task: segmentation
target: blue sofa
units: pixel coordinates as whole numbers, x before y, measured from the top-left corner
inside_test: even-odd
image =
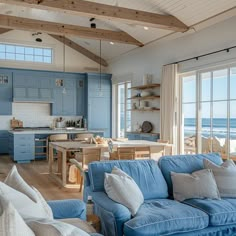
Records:
[[[86,206],[84,202],[78,199],[68,199],[66,200],[55,200],[46,202],[48,203],[48,204],[52,210],[54,219],[60,219],[75,218],[79,218],[83,220],[86,220]],[[90,235],[95,236],[101,236],[101,234],[93,233]]]
[[[86,180],[84,190],[84,200],[86,200],[88,195],[91,195],[95,204],[95,213],[99,216],[101,221],[102,233],[106,236],[156,236],[160,235],[193,236],[228,236],[236,235],[236,199],[230,199],[214,200],[206,199],[202,200],[198,199],[191,199],[181,203],[173,200],[172,193],[172,186],[170,174],[171,171],[182,173],[190,173],[203,168],[203,158],[207,158],[217,164],[222,164],[221,157],[217,154],[182,155],[162,157],[158,163],[153,160],[121,161],[94,162],[89,164],[89,168],[86,174]],[[132,218],[128,209],[124,206],[111,200],[104,191],[104,172],[111,172],[114,165],[126,172],[133,178],[140,188],[144,196],[145,201],[140,208],[135,216]]]

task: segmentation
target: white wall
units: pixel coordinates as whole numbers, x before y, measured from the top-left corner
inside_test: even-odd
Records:
[[[42,34],[36,37],[42,38],[43,42],[36,42],[35,40],[36,36],[32,36],[32,33],[36,33],[34,32],[15,30],[13,30],[6,33],[0,35],[0,42],[13,43],[27,45],[52,47],[55,53],[54,56],[54,64],[50,65],[42,63],[41,64],[37,63],[20,62],[6,61],[0,61],[0,67],[20,68],[29,69],[48,70],[59,71],[63,71],[64,67],[64,45],[50,36],[46,34]],[[70,48],[66,46],[65,49],[65,71],[70,72],[86,72],[90,71],[86,68],[95,68],[99,71],[99,65],[81,54]]]
[[[173,35],[166,39],[154,42],[141,48],[137,49],[114,60],[109,62],[109,72],[113,74],[114,81],[118,82],[121,77],[123,81],[125,75],[132,74],[133,77],[132,82],[132,86],[138,85],[142,84],[143,74],[152,74],[155,82],[161,82],[161,78],[162,66],[166,64],[193,57],[210,52],[226,48],[232,46],[236,46],[236,32],[235,28],[236,22],[236,17],[232,17],[232,18],[194,33],[191,29],[189,33],[182,34],[183,37]],[[180,72],[193,70],[198,68],[209,67],[213,65],[225,63],[231,61],[236,61],[236,49],[232,49],[229,53],[224,52],[205,57],[198,60],[193,60],[180,64]],[[135,124],[138,120],[140,124],[143,120],[148,120],[154,123],[155,131],[159,132],[159,113],[150,113],[148,112],[139,116],[132,114],[132,123]]]
[[[10,119],[14,118],[23,121],[23,126],[26,127],[47,127],[47,126],[51,127],[53,124],[54,119],[58,117],[59,116],[50,116],[50,104],[42,103],[13,103],[12,106],[12,116],[0,116],[0,130],[9,130],[10,128]],[[63,118],[65,123],[66,120],[71,120],[75,121],[81,117],[77,116],[70,117],[67,116]]]

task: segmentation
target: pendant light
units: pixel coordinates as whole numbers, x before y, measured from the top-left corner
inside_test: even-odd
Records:
[[[99,57],[100,55],[99,64],[99,95],[102,96],[103,95],[102,90],[102,69],[101,58],[102,54],[101,56],[102,52],[101,39],[100,40],[100,46],[99,44],[100,48],[100,53]]]
[[[63,37],[63,88],[62,93],[65,94],[66,94],[66,88],[64,87],[65,85],[65,34]]]

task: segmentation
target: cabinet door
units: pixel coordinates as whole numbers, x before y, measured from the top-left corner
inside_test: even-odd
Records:
[[[46,88],[40,88],[39,90],[40,98],[41,100],[46,101],[51,101],[52,99],[52,89],[48,88],[50,89]]]
[[[4,69],[0,69],[0,115],[12,115],[12,72],[11,72],[8,70]]]
[[[30,99],[37,100],[39,99],[39,89],[37,88],[28,88],[27,91],[27,99],[28,97],[30,101]]]
[[[0,154],[8,154],[9,150],[8,151],[9,147],[9,135],[8,131],[4,130],[0,130]]]
[[[85,92],[85,86],[84,79],[79,79],[77,82],[77,115],[80,116],[84,116],[85,114],[85,98],[84,100]]]
[[[89,98],[88,107],[88,128],[92,130],[93,129],[99,129],[104,130],[104,137],[110,137],[110,120],[111,116],[110,111],[110,98]]]
[[[65,93],[63,93],[63,105],[62,103],[63,109],[62,107],[63,111],[63,115],[67,116],[71,116],[76,115],[76,98],[75,89],[70,89],[66,88]]]
[[[62,89],[53,89],[53,97],[54,97],[52,106],[51,113],[53,115],[62,115],[63,111],[62,108],[63,102],[63,98]]]
[[[13,89],[13,96],[14,100],[23,99],[24,101],[27,97],[27,95],[26,88],[16,87]]]

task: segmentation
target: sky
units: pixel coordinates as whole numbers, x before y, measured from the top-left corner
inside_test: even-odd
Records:
[[[230,102],[230,118],[236,118],[236,67],[232,67],[230,71],[230,80],[227,79],[228,75],[227,69],[224,69],[211,72],[200,73],[201,88],[200,97],[201,102],[200,109],[202,114],[202,118],[210,118],[211,97],[213,97],[212,101],[213,109],[213,118],[227,118],[227,103],[228,89],[230,93],[230,99],[233,99]],[[196,109],[195,111],[196,103],[196,75],[184,77],[183,88],[183,103],[185,103],[183,110],[185,118],[194,118],[196,115]],[[210,79],[212,74],[212,80]],[[212,94],[210,93],[212,89]]]

